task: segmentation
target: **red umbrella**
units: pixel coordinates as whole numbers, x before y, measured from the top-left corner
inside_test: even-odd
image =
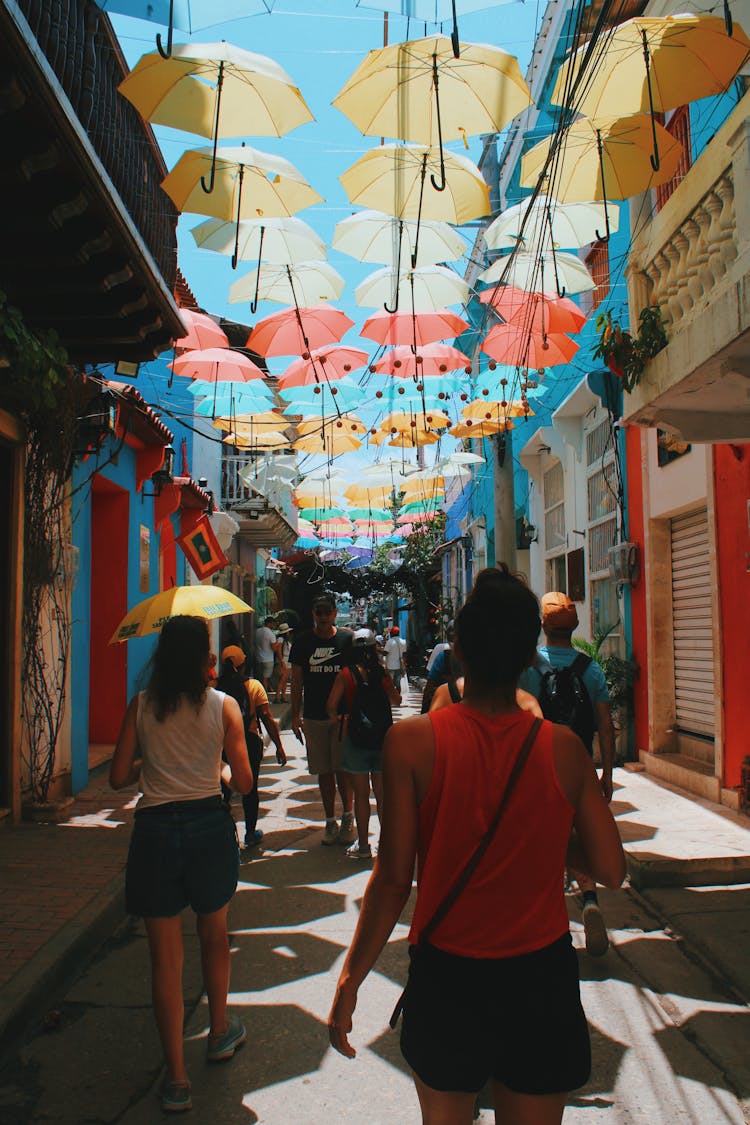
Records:
[[[376,372],[398,376],[400,378],[412,378],[430,376],[439,376],[463,368],[471,368],[471,359],[453,346],[444,344],[432,343],[417,349],[416,354],[411,346],[405,345],[398,346],[385,353],[375,365]]]
[[[369,317],[365,322],[359,335],[383,345],[391,346],[405,344],[419,346],[445,339],[457,337],[469,328],[469,324],[462,318],[448,309],[444,308],[439,310],[416,313],[405,311],[393,313],[381,310]]]
[[[368,353],[360,349],[334,344],[329,344],[322,347],[313,349],[308,358],[295,360],[278,379],[281,388],[310,385],[321,382],[322,379],[335,380],[342,378],[351,372],[365,366],[369,358]]]
[[[501,364],[541,369],[569,362],[578,350],[580,345],[562,333],[543,335],[515,325],[503,324],[495,327],[486,336],[480,349]]]
[[[190,309],[180,308],[180,317],[188,329],[187,334],[174,342],[175,348],[184,350],[214,348],[229,348],[229,342],[225,333],[213,319],[207,315]]]
[[[312,348],[339,341],[346,332],[355,323],[344,312],[329,305],[319,305],[306,308],[297,308],[293,306],[259,320],[248,338],[247,347],[263,356],[303,355]]]
[[[256,364],[240,352],[222,348],[210,348],[185,352],[168,365],[177,375],[210,382],[242,382],[265,377],[265,372]]]
[[[538,292],[526,292],[512,286],[502,286],[488,289],[480,293],[480,300],[485,303],[489,303],[506,322],[537,333],[559,333],[580,331],[587,318],[581,308],[568,298],[560,298],[553,294]]]

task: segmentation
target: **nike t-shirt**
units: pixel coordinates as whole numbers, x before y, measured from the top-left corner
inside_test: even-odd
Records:
[[[337,674],[348,663],[348,653],[352,640],[352,634],[349,630],[338,629],[331,638],[322,639],[312,630],[295,639],[290,654],[290,664],[302,667],[303,683],[303,717],[315,720],[323,720],[327,719],[326,705]]]

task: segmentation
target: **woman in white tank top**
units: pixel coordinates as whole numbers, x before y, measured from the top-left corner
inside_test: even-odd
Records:
[[[191,1089],[185,1070],[182,1039],[184,1012],[182,989],[183,946],[181,912],[189,904],[196,914],[210,1017],[208,1061],[229,1059],[247,1036],[238,1018],[226,1016],[229,975],[228,906],[237,885],[239,855],[234,821],[220,794],[221,756],[225,752],[234,785],[245,794],[252,786],[252,773],[247,757],[241,713],[236,701],[207,686],[210,663],[210,639],[205,619],[180,615],[166,621],[160,636],[147,689],[130,700],[112,761],[109,782],[115,790],[138,782],[142,794],[137,804],[126,872],[126,906],[128,913],[144,917],[151,957],[154,1012],[166,1061],[166,1078],[161,1091],[162,1110],[176,1113],[192,1108]]]

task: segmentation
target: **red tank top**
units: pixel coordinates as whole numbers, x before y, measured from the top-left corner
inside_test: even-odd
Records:
[[[540,949],[561,937],[569,927],[563,885],[566,850],[574,812],[559,784],[552,752],[552,723],[544,722],[486,854],[446,917],[429,938],[431,944],[447,952],[470,957],[504,958]],[[482,837],[500,801],[510,772],[534,717],[525,712],[488,717],[460,703],[430,713],[435,741],[434,767],[430,784],[419,811],[418,896],[408,941],[416,943],[421,928],[426,925]]]

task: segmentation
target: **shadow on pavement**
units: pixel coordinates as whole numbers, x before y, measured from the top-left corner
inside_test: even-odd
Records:
[[[232,941],[233,952],[231,988],[233,993],[259,992],[328,971],[341,953],[344,946],[317,936],[303,933],[277,934],[234,934]]]
[[[343,913],[346,903],[346,895],[302,886],[263,888],[244,888],[240,885],[234,898],[230,912],[230,927],[233,931],[244,930],[296,927],[328,916]]]

